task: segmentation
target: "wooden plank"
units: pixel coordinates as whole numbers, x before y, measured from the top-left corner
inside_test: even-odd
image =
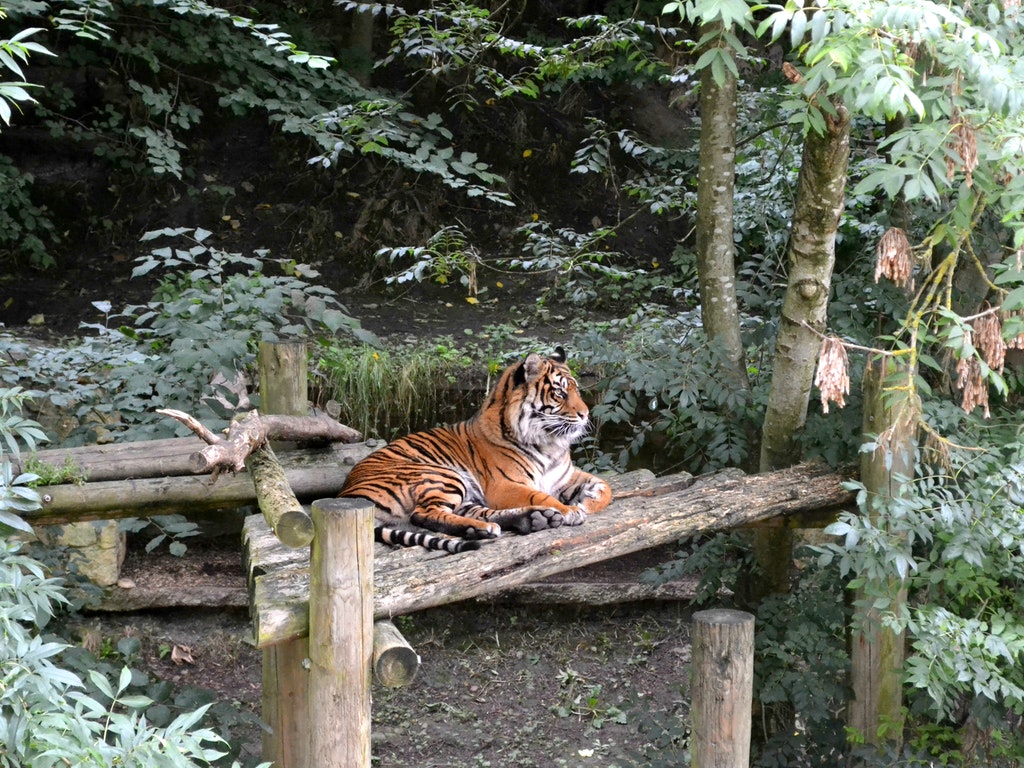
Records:
[[[731,528],[758,520],[816,509],[833,509],[852,503],[855,495],[841,486],[852,472],[835,472],[821,465],[802,465],[775,472],[741,478],[721,478],[719,483],[672,490],[655,496],[634,495],[616,499],[608,508],[577,527],[543,531],[525,536],[507,535],[472,552],[451,556],[439,553],[431,557],[412,548],[382,555],[376,562],[375,617],[386,618],[497,592],[540,580],[553,574],[675,541],[702,532]],[[308,567],[296,562],[289,567],[252,577],[250,603],[253,608],[254,640],[259,646],[275,643],[288,636],[300,636],[308,631]]]
[[[244,566],[250,578],[274,571],[309,566],[309,549],[293,549],[283,546],[259,515],[254,515],[247,518],[243,525]],[[627,496],[659,485],[659,481],[650,470],[637,470],[607,478],[617,496]],[[419,548],[410,548],[406,550],[395,550],[383,545],[378,545],[378,556],[391,553],[395,559],[392,564],[399,562],[405,552],[408,560],[415,560],[426,556],[445,557],[446,553],[431,553]],[[679,487],[679,483],[688,484],[693,481],[690,475],[684,473],[676,476],[675,486],[661,482],[661,487]]]

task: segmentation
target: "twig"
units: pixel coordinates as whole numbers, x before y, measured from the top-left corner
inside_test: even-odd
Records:
[[[177,420],[185,425],[207,444],[212,445],[223,441],[224,439],[214,433],[192,416],[184,412],[174,409],[157,409],[157,413],[164,415]]]

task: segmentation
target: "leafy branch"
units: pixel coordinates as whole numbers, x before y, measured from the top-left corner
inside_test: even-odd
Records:
[[[20,108],[18,103],[35,103],[35,100],[26,89],[38,86],[26,82],[21,64],[27,64],[30,54],[54,55],[42,45],[26,39],[44,30],[37,27],[31,27],[20,31],[8,39],[0,39],[0,71],[6,69],[18,77],[18,81],[0,81],[0,121],[9,126],[13,115],[12,107]],[[0,20],[6,18],[2,8],[0,8]]]

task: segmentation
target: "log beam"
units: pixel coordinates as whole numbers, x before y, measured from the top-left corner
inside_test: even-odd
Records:
[[[772,517],[852,505],[855,495],[841,485],[852,474],[834,472],[821,465],[801,465],[774,472],[675,490],[652,496],[625,494],[581,526],[543,531],[525,536],[506,535],[474,551],[453,556],[412,548],[390,551],[378,556],[376,567],[375,617],[386,618],[507,590],[567,570],[665,544],[703,532],[726,529]],[[308,633],[309,567],[298,558],[261,575],[256,567],[250,576],[250,607],[256,644],[261,647]]]
[[[263,443],[245,458],[245,466],[252,476],[261,512],[278,539],[287,546],[295,549],[309,545],[314,535],[313,520],[299,502],[289,485],[286,475],[268,443]]]
[[[374,623],[373,636],[373,668],[378,680],[385,686],[393,688],[406,686],[413,680],[420,666],[420,657],[392,622],[388,620],[379,620]]]
[[[91,482],[82,485],[66,484],[40,487],[38,491],[43,499],[43,508],[22,515],[31,525],[59,525],[81,521],[115,519],[177,513],[204,512],[256,503],[254,484],[248,473],[221,474],[216,481],[209,476],[192,476],[157,477]],[[364,443],[336,444],[323,448],[289,451],[279,455],[289,485],[301,502],[336,496],[351,466],[372,451],[372,447]]]
[[[747,768],[749,764],[754,664],[754,615],[742,611],[722,609],[700,611],[693,616],[692,657],[693,661],[691,714],[693,726],[692,747],[692,768]]]

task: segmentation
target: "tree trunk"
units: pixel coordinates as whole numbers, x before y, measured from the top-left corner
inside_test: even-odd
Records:
[[[737,85],[735,78],[726,70],[722,83],[716,82],[710,67],[706,67],[701,74],[700,102],[701,127],[696,220],[697,264],[703,325],[709,341],[721,349],[725,356],[721,367],[727,386],[733,390],[746,390],[748,385],[740,327],[735,281],[733,217],[737,111],[736,107]]]
[[[823,331],[834,263],[836,233],[843,206],[849,150],[850,115],[842,105],[838,105],[836,117],[827,119],[827,132],[823,135],[810,133],[805,142],[788,252],[789,281],[784,299],[774,358],[771,386],[762,433],[760,472],[772,471],[790,466],[800,460],[796,437],[805,423],[820,342],[819,332]],[[754,600],[767,594],[787,591],[792,554],[792,533],[789,529],[759,530],[753,533],[753,551],[764,577],[748,584],[747,595]]]
[[[869,582],[856,592],[855,602],[863,614],[854,625],[851,640],[851,685],[853,696],[848,711],[848,725],[868,743],[877,744],[882,740],[900,743],[902,736],[902,700],[901,677],[905,655],[904,636],[883,625],[883,612],[873,605],[874,596],[885,595],[891,602],[886,612],[900,613],[908,595],[901,579],[892,578],[882,583]],[[891,501],[904,493],[903,478],[913,477],[915,456],[914,421],[910,416],[915,407],[904,399],[895,403],[886,398],[884,380],[898,364],[890,358],[877,357],[870,359],[863,375],[865,440],[878,435],[876,450],[861,455],[861,479],[865,487],[867,498],[864,512],[879,526],[879,514]]]
[[[789,280],[784,300],[774,359],[770,394],[763,427],[760,471],[769,471],[789,466],[799,460],[795,437],[805,424],[817,356],[821,340],[817,332],[824,331],[835,253],[835,237],[843,207],[849,149],[850,114],[840,104],[837,108],[837,118],[829,121],[826,135],[808,134],[804,149],[788,252]]]

